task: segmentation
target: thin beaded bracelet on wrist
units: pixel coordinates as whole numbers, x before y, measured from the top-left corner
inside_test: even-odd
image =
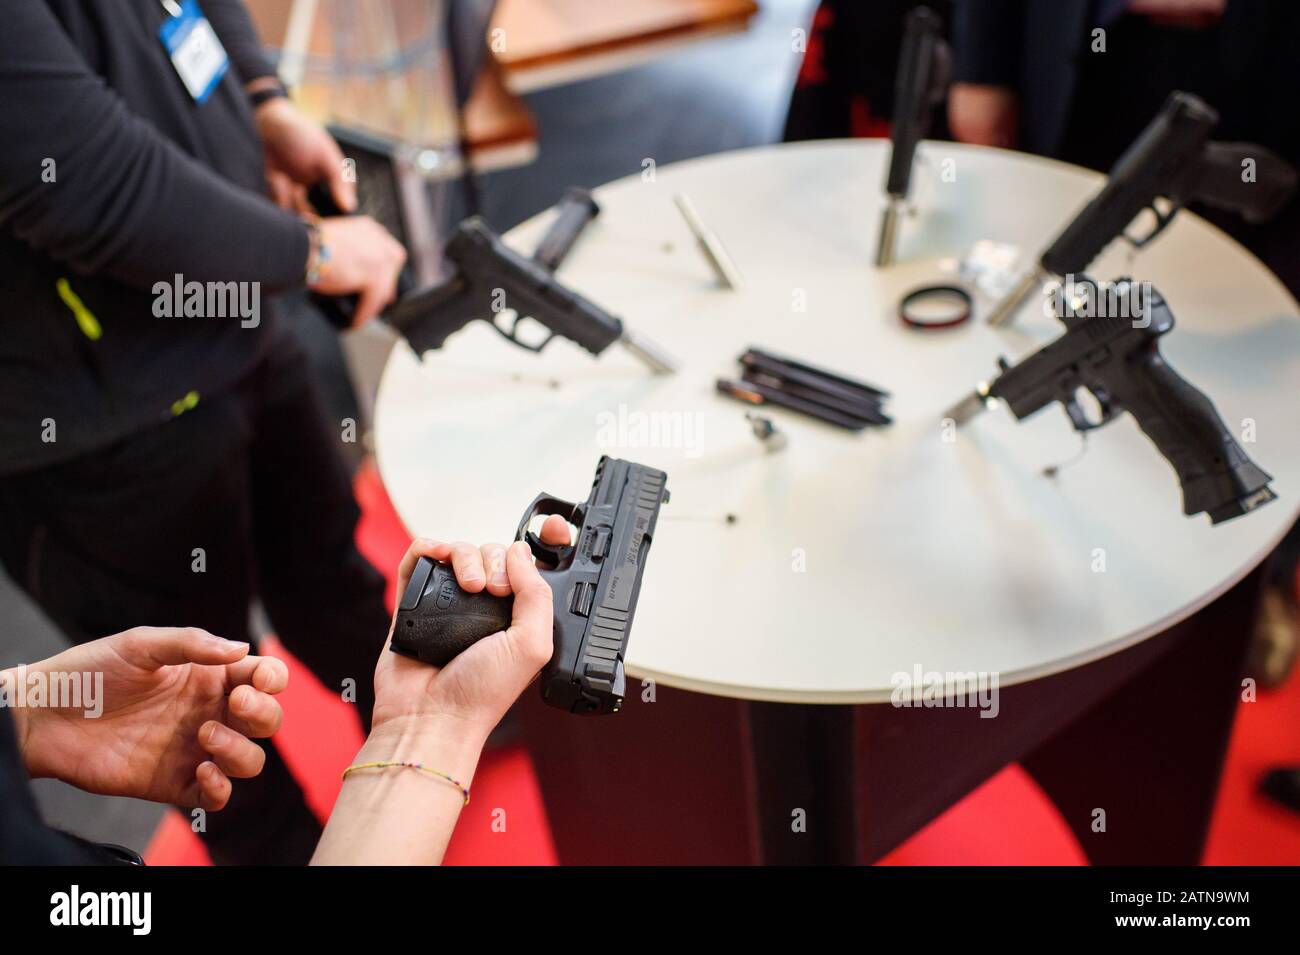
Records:
[[[427,767],[420,763],[408,761],[387,760],[389,761],[376,761],[353,765],[345,769],[342,774],[342,779],[346,780],[354,772],[367,769],[378,769],[399,767],[414,769],[431,776],[436,777],[449,783],[461,791],[464,798],[464,805],[468,805],[470,798],[470,789],[451,776],[440,771]]]

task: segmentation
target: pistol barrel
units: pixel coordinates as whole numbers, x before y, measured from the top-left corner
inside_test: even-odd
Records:
[[[958,427],[989,408],[990,397],[989,390],[991,385],[984,381],[972,393],[950,408],[941,416],[941,420],[951,419]]]
[[[1010,324],[1026,300],[1046,281],[1052,277],[1050,273],[1039,265],[1025,275],[1010,292],[1001,299],[990,313],[987,320],[988,324],[996,327]]]
[[[892,196],[888,199],[882,215],[875,263],[877,267],[887,267],[893,264],[895,257],[898,229],[902,212],[903,200]]]
[[[653,342],[625,327],[619,341],[625,348],[639,359],[657,375],[675,374],[678,369],[678,362]]]

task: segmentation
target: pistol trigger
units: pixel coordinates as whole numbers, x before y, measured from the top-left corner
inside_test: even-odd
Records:
[[[1115,417],[1117,413],[1109,393],[1104,386],[1090,386],[1089,390],[1097,402],[1100,410],[1100,418],[1092,427],[1099,427],[1109,422]]]
[[[1063,404],[1075,430],[1081,433],[1096,427],[1087,417],[1077,398],[1073,396],[1063,400]]]
[[[578,516],[582,510],[580,506],[543,492],[534,499],[526,510],[516,532],[515,539],[527,543],[535,559],[558,567],[569,559],[574,550],[572,542],[566,544],[552,545],[545,543],[529,527],[534,518],[540,515],[560,515],[567,523],[581,525],[582,519]]]
[[[552,545],[544,542],[530,529],[525,535],[524,539],[537,561],[555,567],[561,566],[573,551],[573,546],[569,544],[562,544]]]

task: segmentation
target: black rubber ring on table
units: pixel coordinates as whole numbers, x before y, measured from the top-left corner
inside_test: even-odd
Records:
[[[933,285],[919,288],[907,294],[899,303],[899,316],[903,323],[911,327],[926,331],[945,329],[956,327],[969,321],[972,315],[973,301],[971,294],[964,288],[954,285]],[[956,318],[940,322],[923,321],[908,316],[909,308],[919,300],[937,295],[955,295],[964,302],[965,308]]]

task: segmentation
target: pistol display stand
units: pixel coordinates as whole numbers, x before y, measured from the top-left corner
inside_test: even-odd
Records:
[[[1079,439],[1058,411],[1017,423],[1010,414],[985,414],[977,428],[944,430],[938,415],[1006,356],[1016,360],[1062,334],[1060,322],[1028,314],[1002,331],[978,321],[941,333],[916,333],[897,320],[897,301],[983,237],[1033,248],[1099,188],[1100,175],[1027,155],[927,142],[932,157],[957,161],[961,187],[936,189],[927,201],[927,228],[908,231],[906,256],[888,270],[868,268],[887,144],[845,140],[746,150],[659,167],[653,187],[636,176],[600,188],[601,224],[579,242],[561,270],[564,280],[687,360],[675,376],[649,376],[633,357],[612,348],[598,359],[562,340],[536,355],[507,347],[480,321],[419,362],[406,348],[393,351],[380,388],[376,430],[378,467],[409,532],[476,541],[502,540],[521,510],[520,485],[563,493],[588,485],[598,453],[639,461],[669,474],[673,501],[662,509],[626,661],[626,703],[617,718],[575,720],[526,693],[521,710],[561,861],[752,861],[755,845],[768,861],[855,861],[879,855],[1008,763],[1023,758],[1073,821],[1110,798],[1141,823],[1085,843],[1095,858],[1173,861],[1201,809],[1211,804],[1220,740],[1235,703],[1230,656],[1250,622],[1237,588],[1295,520],[1300,503],[1300,431],[1293,426],[1300,358],[1300,308],[1263,266],[1220,232],[1187,214],[1131,266],[1175,306],[1178,326],[1164,345],[1170,363],[1211,397],[1229,428],[1255,422],[1248,453],[1272,475],[1277,501],[1221,526],[1183,516],[1174,472],[1130,420],[1117,420],[1091,442],[1086,459],[1047,482],[1041,469],[1075,456]],[[773,407],[761,410],[790,441],[783,453],[766,453],[738,404],[713,390],[747,345],[888,387],[893,426],[854,433]],[[890,696],[918,668],[925,672],[998,674],[1002,708],[997,720],[966,709],[895,709]],[[709,198],[707,219],[745,269],[746,285],[725,295],[702,281],[698,250],[683,241],[666,250],[644,236],[683,235],[673,193]],[[507,237],[515,249],[535,249],[550,217],[523,224]],[[1180,656],[1167,681],[1135,668],[1165,650]],[[1160,745],[1179,755],[1170,775],[1149,772]],[[1125,275],[1126,257],[1107,250],[1096,274]],[[808,809],[808,832],[791,835],[791,806]],[[1152,731],[1123,741],[1107,727],[1135,725]],[[1206,605],[1205,637],[1186,633]],[[1202,742],[1185,762],[1189,726]],[[1183,620],[1174,648],[1160,635]],[[1049,753],[1047,735],[1075,733]]]

